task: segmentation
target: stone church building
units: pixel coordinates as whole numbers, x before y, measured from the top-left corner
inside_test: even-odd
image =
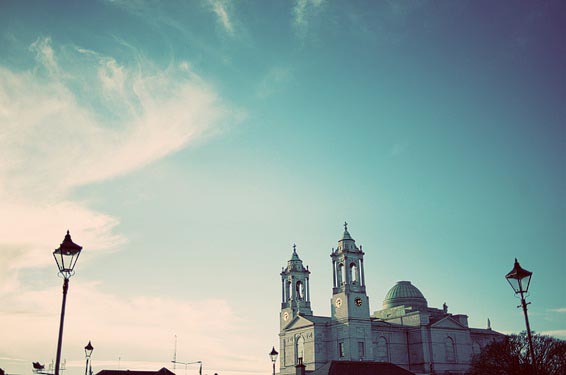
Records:
[[[308,373],[320,368],[329,362],[338,360],[349,361],[371,361],[392,363],[417,374],[464,374],[469,366],[472,356],[488,343],[504,336],[490,329],[469,328],[466,315],[449,313],[446,304],[441,308],[430,307],[422,293],[409,281],[400,281],[389,290],[384,299],[382,309],[371,313],[365,284],[364,253],[351,236],[345,223],[343,236],[338,242],[338,247],[330,254],[333,271],[331,309],[331,317],[316,316],[311,309],[311,299],[309,284],[310,271],[304,267],[294,245],[292,257],[281,273],[282,297],[280,317],[280,374],[295,374],[295,366],[301,357]]]

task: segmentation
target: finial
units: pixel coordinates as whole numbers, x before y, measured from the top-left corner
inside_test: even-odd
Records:
[[[487,329],[491,330],[491,323],[489,317],[487,320]]]
[[[347,232],[347,228],[348,224],[345,220],[344,225],[345,232],[346,230]]]
[[[296,245],[294,242],[293,247],[293,252],[296,252]]]
[[[70,235],[69,231],[68,229],[66,234],[69,235]]]

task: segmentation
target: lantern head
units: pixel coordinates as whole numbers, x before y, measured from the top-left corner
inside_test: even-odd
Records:
[[[271,353],[270,351],[269,355],[271,359],[271,361],[275,363],[277,359],[277,357],[279,353],[276,351],[274,347],[273,346]]]
[[[61,243],[60,247],[53,251],[53,255],[55,259],[60,272],[65,279],[69,279],[73,274],[73,270],[80,254],[82,247],[76,244],[72,241],[70,235],[68,230],[63,242]]]
[[[522,268],[515,257],[515,262],[513,268],[505,277],[508,281],[515,292],[516,293],[527,293],[530,284],[530,280],[533,273],[529,271]]]
[[[84,349],[86,350],[85,351],[86,358],[90,358],[92,354],[94,348],[91,343],[91,341],[89,341],[87,345]]]

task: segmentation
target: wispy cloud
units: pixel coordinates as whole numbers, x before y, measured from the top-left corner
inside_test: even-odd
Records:
[[[321,9],[325,2],[325,0],[295,0],[295,5],[293,9],[293,22],[296,32],[299,37],[304,37],[308,30],[310,21],[313,16]]]
[[[233,4],[225,0],[208,0],[209,5],[211,6],[213,11],[216,15],[219,23],[224,29],[227,33],[232,34],[234,33],[234,28],[230,16],[229,11],[229,7]]]
[[[90,209],[87,203],[71,199],[71,193],[76,187],[106,180],[137,170],[184,147],[193,140],[219,130],[217,126],[230,116],[230,112],[221,102],[214,90],[190,70],[188,62],[162,69],[137,55],[133,68],[94,51],[65,46],[66,53],[59,55],[50,38],[40,38],[30,46],[36,61],[34,69],[16,72],[0,65],[0,213],[0,286],[6,291],[17,286],[17,270],[28,267],[40,267],[51,260],[36,255],[58,244],[67,229],[91,250],[110,249],[126,240],[113,232],[120,219]]]
[[[54,52],[52,47],[50,38],[40,38],[30,45],[30,50],[34,52],[37,60],[47,69],[52,73],[57,73],[58,65],[55,59]]]
[[[552,312],[561,313],[566,313],[566,307],[562,307],[560,308],[551,309],[548,311]]]
[[[115,232],[120,219],[92,209],[87,202],[75,199],[72,194],[77,187],[100,182],[135,171],[186,146],[196,140],[221,130],[221,125],[233,120],[237,114],[222,103],[217,93],[192,71],[190,63],[185,60],[162,69],[141,56],[133,56],[131,65],[91,50],[70,46],[58,46],[47,36],[32,43],[29,50],[37,62],[31,70],[17,71],[0,65],[0,265],[0,332],[10,346],[3,348],[2,356],[13,358],[26,351],[38,356],[25,361],[50,358],[53,352],[51,334],[59,312],[53,299],[61,289],[33,289],[18,277],[23,269],[53,266],[53,259],[44,253],[60,244],[66,229],[70,229],[74,239],[90,252],[115,249],[127,239]],[[234,361],[234,369],[250,360],[233,351],[234,340],[244,337],[238,326],[243,326],[224,300],[191,301],[180,299],[137,296],[124,297],[102,292],[98,283],[82,283],[77,279],[68,310],[65,338],[68,358],[82,358],[83,354],[73,352],[74,348],[82,348],[86,336],[96,341],[99,358],[114,358],[117,354],[134,360],[171,359],[171,348],[163,348],[162,342],[171,341],[174,333],[186,340],[186,348],[201,359],[211,362],[210,353],[220,353]],[[104,346],[115,348],[117,343],[124,353],[105,353]],[[22,334],[23,328],[34,337]]]
[[[563,330],[555,330],[541,331],[540,333],[544,335],[555,336],[555,337],[566,338],[566,329],[561,329]]]
[[[256,90],[258,98],[264,99],[283,89],[289,82],[294,77],[290,68],[284,67],[274,67],[269,69],[265,75],[261,80],[258,85]]]
[[[156,370],[156,363],[165,366],[172,359],[174,334],[178,337],[178,358],[194,358],[202,361],[208,366],[214,365],[219,357],[224,359],[225,369],[219,373],[228,373],[227,369],[247,371],[262,368],[250,363],[243,351],[233,346],[236,341],[243,349],[253,338],[246,338],[245,332],[247,328],[226,301],[219,299],[195,300],[140,296],[122,297],[107,293],[101,293],[96,283],[85,283],[77,279],[73,281],[72,298],[68,301],[65,325],[65,358],[69,359],[67,367],[84,366],[82,349],[87,338],[92,341],[96,349],[97,366],[101,366],[101,361],[111,368],[117,366],[117,357],[121,357],[136,369],[146,367]],[[11,344],[3,349],[5,358],[15,358],[16,353],[33,353],[34,358],[26,358],[29,367],[32,360],[52,358],[53,335],[38,334],[52,331],[57,322],[59,304],[52,303],[54,296],[60,295],[60,286],[40,291],[27,291],[5,295],[0,310],[0,326],[4,340]],[[17,314],[11,313],[15,308],[19,309]],[[28,334],[22,334],[22,326]],[[115,352],[116,348],[120,348],[120,352]]]

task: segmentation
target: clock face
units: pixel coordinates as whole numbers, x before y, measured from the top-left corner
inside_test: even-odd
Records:
[[[286,321],[289,319],[289,314],[288,312],[284,312],[283,316],[283,320]]]
[[[342,300],[341,298],[337,298],[335,301],[335,306],[338,308],[340,308],[342,304]]]
[[[362,299],[358,297],[359,298],[354,299],[356,300],[354,301],[357,306],[361,306],[363,301],[362,300]]]

